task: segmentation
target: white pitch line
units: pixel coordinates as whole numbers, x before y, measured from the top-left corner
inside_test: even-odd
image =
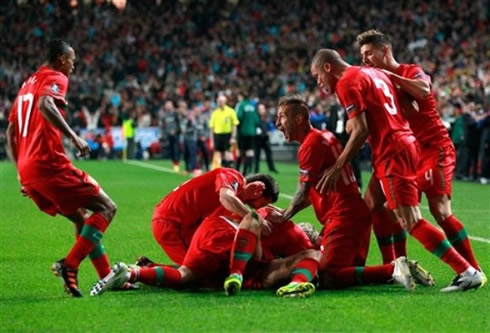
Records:
[[[172,169],[143,162],[132,160],[127,160],[122,162],[124,162],[124,163],[136,166],[154,170],[162,172],[171,173],[175,173]],[[488,239],[480,237],[472,236],[468,236],[472,240],[490,244],[490,239]],[[286,194],[280,193],[280,197],[291,200],[293,196]],[[424,208],[426,207],[421,207]]]

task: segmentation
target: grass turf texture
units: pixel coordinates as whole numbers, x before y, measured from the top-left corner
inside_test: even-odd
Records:
[[[108,292],[98,298],[87,295],[97,276],[88,259],[82,263],[79,276],[84,298],[75,300],[64,294],[60,280],[54,277],[49,269],[52,263],[66,255],[73,243],[73,230],[71,224],[62,217],[53,218],[40,212],[30,200],[20,195],[14,165],[4,162],[0,166],[0,330],[5,331],[189,331],[396,331],[482,332],[490,330],[489,287],[464,293],[442,294],[439,289],[448,285],[455,274],[411,238],[408,242],[409,257],[420,261],[423,266],[431,271],[436,280],[436,288],[419,287],[414,293],[407,293],[402,286],[365,286],[336,291],[318,291],[309,299],[282,299],[275,296],[272,290],[242,292],[236,297],[226,297],[223,291],[178,291],[148,287],[128,292]],[[118,205],[118,212],[103,241],[111,262],[122,261],[132,264],[138,255],[144,254],[155,260],[170,263],[151,235],[151,217],[154,207],[165,194],[187,179],[187,177],[118,162],[77,162],[77,166],[91,174]],[[465,224],[469,235],[480,237],[483,241],[472,240],[473,249],[483,269],[490,275],[490,220],[490,187],[472,183],[456,182],[453,186],[453,211]],[[282,196],[277,204],[282,207],[286,206],[297,185],[297,166],[293,164],[278,164],[280,175],[275,175],[281,187]],[[372,265],[381,261],[376,241],[372,239],[368,261]],[[295,217],[295,221],[315,221],[313,211],[309,208]],[[144,162],[170,171],[170,162]],[[427,204],[422,201],[423,214],[430,220]],[[366,185],[369,176],[364,174]]]

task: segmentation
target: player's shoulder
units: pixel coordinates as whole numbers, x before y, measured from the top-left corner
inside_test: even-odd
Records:
[[[370,75],[369,70],[370,68],[366,67],[354,66],[350,66],[350,67],[346,69],[344,73],[337,83],[340,87],[344,89],[348,87],[352,87],[353,86],[369,76]]]
[[[421,65],[415,64],[401,64],[397,70],[400,73],[398,74],[407,77],[411,79],[426,78],[431,78],[425,72]]]
[[[313,149],[317,149],[328,145],[332,140],[333,135],[330,131],[324,130],[312,129],[303,142],[300,147],[300,151],[304,152]]]

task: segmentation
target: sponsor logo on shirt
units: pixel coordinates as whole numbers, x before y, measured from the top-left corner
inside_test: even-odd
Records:
[[[58,94],[59,92],[59,87],[56,83],[51,86],[51,91],[54,93]]]

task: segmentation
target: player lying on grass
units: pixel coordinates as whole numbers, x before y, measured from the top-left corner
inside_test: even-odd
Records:
[[[334,164],[343,149],[340,143],[331,132],[314,129],[310,124],[308,104],[298,96],[289,96],[280,99],[276,123],[277,128],[283,132],[286,140],[300,142],[298,153],[298,160],[300,172],[298,188],[289,206],[275,222],[288,221],[298,212],[311,204],[319,221],[323,225],[321,246],[323,254],[321,270],[325,273],[320,280],[320,286],[327,288],[345,287],[358,284],[385,283],[392,279],[404,285],[407,290],[415,289],[415,279],[426,285],[433,285],[433,280],[427,272],[421,269],[415,261],[409,261],[404,257],[398,258],[391,263],[379,266],[365,267],[370,238],[371,223],[369,210],[361,195],[349,164],[344,165],[339,171],[340,176],[332,190],[322,194],[316,187],[324,171]]]
[[[229,211],[242,217],[251,211],[245,204],[258,205],[265,195],[274,201],[278,198],[273,196],[274,192],[278,192],[275,180],[270,175],[260,174],[245,178],[237,170],[226,168],[219,168],[187,181],[165,196],[155,209],[152,219],[152,225],[154,237],[171,260],[178,265],[182,264],[194,234],[202,220],[222,205]]]
[[[289,279],[293,271],[293,280],[304,281],[301,295],[305,297],[314,292],[314,287],[309,281],[316,275],[316,270],[306,273],[302,266],[305,262],[314,261],[317,268],[320,251],[302,248],[313,246],[303,233],[299,236],[299,242],[304,245],[296,246],[301,252],[283,259],[263,260],[252,260],[248,266],[245,275],[241,275],[251,258],[263,258],[263,252],[259,240],[261,231],[264,225],[256,213],[247,214],[241,221],[234,220],[231,214],[222,209],[207,217],[196,231],[182,266],[175,268],[170,266],[146,263],[150,266],[141,267],[119,263],[114,266],[111,273],[105,278],[97,282],[92,289],[91,295],[98,295],[109,289],[129,281],[163,287],[180,288],[190,286],[216,287],[223,282],[229,271],[233,272],[233,280],[229,279],[225,289],[229,295],[237,293],[241,288],[270,288],[285,280]],[[297,233],[298,229],[294,228],[289,229],[291,235]],[[230,253],[232,258],[230,262]]]

